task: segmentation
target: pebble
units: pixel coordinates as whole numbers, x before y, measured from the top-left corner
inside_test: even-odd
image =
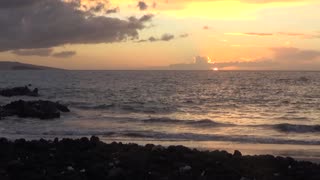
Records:
[[[182,167],[180,168],[180,172],[184,173],[185,172],[190,171],[192,169],[191,166],[187,166],[189,165]]]
[[[109,171],[108,176],[110,178],[114,178],[124,176],[124,172],[123,169],[119,168],[113,168]]]
[[[74,168],[72,166],[68,166],[67,169],[69,171],[74,171]]]
[[[272,174],[275,176],[279,176],[281,174],[277,173]]]
[[[114,163],[114,164],[119,165],[120,163],[119,159],[118,161],[117,159]]]
[[[236,157],[241,157],[242,155],[242,154],[239,150],[235,150],[233,156]]]
[[[245,177],[241,177],[240,180],[251,180],[249,178]]]
[[[112,162],[108,164],[111,168],[112,167],[114,166],[114,162],[113,164]]]
[[[0,180],[16,179],[23,179],[26,175],[36,176],[28,179],[45,179],[44,176],[48,179],[53,179],[59,176],[59,179],[99,179],[122,180],[131,179],[152,180],[188,180],[195,179],[200,180],[223,179],[248,180],[263,179],[320,179],[320,166],[309,162],[301,162],[286,158],[279,158],[269,155],[243,156],[240,158],[236,158],[231,154],[223,151],[209,152],[194,151],[175,146],[166,148],[159,146],[155,148],[151,144],[146,147],[135,145],[117,144],[104,144],[93,137],[92,141],[64,139],[55,143],[48,143],[44,140],[40,142],[35,140],[31,142],[26,141],[24,146],[21,146],[21,141],[11,142],[0,138],[0,165]],[[55,153],[51,152],[55,158],[49,158],[51,148],[57,148]],[[152,152],[152,147],[157,152]],[[25,156],[29,156],[29,161]],[[16,160],[20,157],[20,161]]]
[[[152,151],[161,151],[165,149],[166,148],[160,145],[158,145],[153,147],[152,146]]]
[[[202,171],[201,176],[205,176],[206,172],[207,171]]]

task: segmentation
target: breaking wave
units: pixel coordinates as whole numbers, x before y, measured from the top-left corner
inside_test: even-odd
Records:
[[[303,133],[320,133],[320,125],[305,125],[289,124],[285,123],[283,124],[278,124],[274,126],[274,128],[282,132],[286,132]]]
[[[183,120],[167,118],[149,118],[151,119],[141,120],[145,123],[157,123],[174,124],[188,125],[197,126],[207,126],[211,127],[220,126],[232,126],[232,124],[226,124],[213,121],[209,119],[197,120]]]
[[[79,131],[65,130],[61,131],[33,132],[26,132],[22,131],[14,132],[14,134],[19,134],[35,136],[34,135],[40,136],[57,137],[63,137],[67,136],[68,137],[72,136],[76,137],[96,135],[97,136],[101,136],[105,138],[115,138],[119,139],[123,138],[138,139],[168,141],[226,141],[243,143],[264,144],[286,144],[309,145],[320,145],[320,140],[300,140],[296,139],[274,138],[262,137],[254,136],[238,135],[230,136],[226,135],[208,134],[184,133],[169,133],[153,131],[127,131],[129,130],[121,131]]]

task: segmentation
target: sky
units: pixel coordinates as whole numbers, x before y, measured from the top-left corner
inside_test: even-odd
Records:
[[[0,61],[13,61],[69,69],[112,69],[142,69],[215,70],[320,70],[320,0],[143,0],[43,0],[0,0]]]

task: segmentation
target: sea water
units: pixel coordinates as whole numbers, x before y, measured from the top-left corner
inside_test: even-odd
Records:
[[[230,150],[239,149],[246,154],[258,154],[265,153],[315,159],[320,158],[320,72],[250,71],[0,71],[0,88],[20,86],[31,84],[39,89],[40,97],[0,97],[0,106],[15,100],[45,100],[58,101],[69,106],[71,112],[62,114],[62,118],[53,120],[23,119],[16,117],[10,117],[0,121],[0,136],[11,139],[22,138],[32,139],[61,137],[75,138],[95,135],[107,142],[115,141],[134,142],[141,144],[152,143],[166,145],[173,145],[180,144],[201,149],[223,149]]]

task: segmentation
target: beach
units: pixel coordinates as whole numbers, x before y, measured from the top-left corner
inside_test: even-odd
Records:
[[[111,143],[107,144],[100,141],[98,137],[93,137],[89,138],[73,139],[36,140],[28,141],[21,139],[10,141],[4,138],[0,138],[0,179],[4,180],[19,179],[96,179],[105,179],[124,180],[139,179],[162,180],[194,180],[218,179],[243,180],[257,180],[312,179],[316,180],[320,178],[320,165],[305,161],[297,161],[288,157],[277,157],[270,155],[248,156],[242,155],[240,151],[236,151],[232,154],[225,151],[201,151],[181,146],[170,146],[166,147],[157,145],[149,144],[142,146],[135,144]]]

